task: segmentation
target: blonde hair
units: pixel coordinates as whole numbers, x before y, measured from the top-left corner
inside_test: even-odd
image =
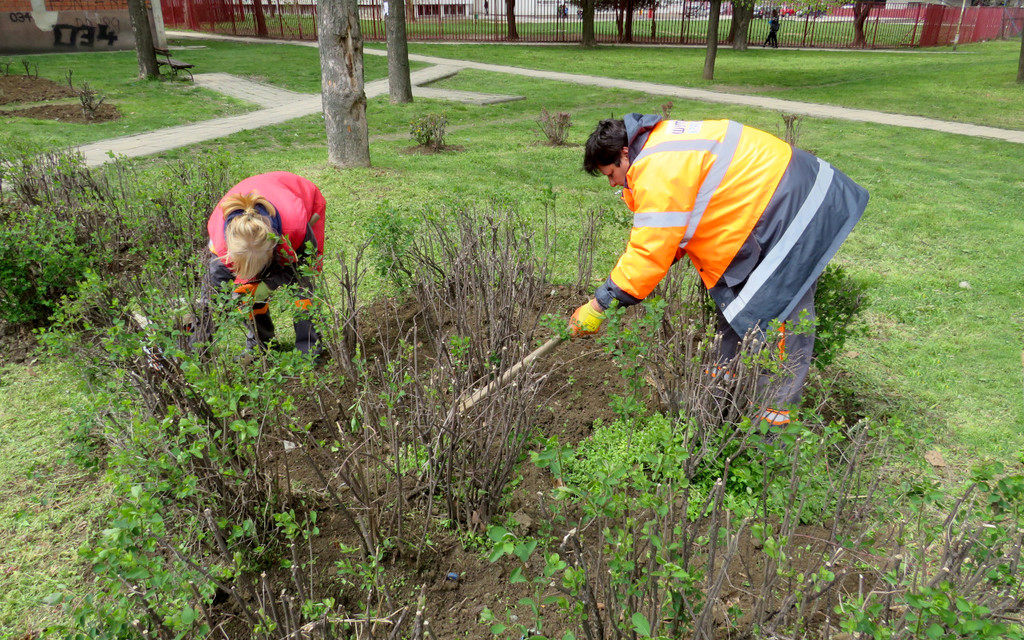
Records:
[[[236,276],[244,280],[250,280],[256,277],[265,269],[272,259],[278,240],[269,221],[256,210],[257,205],[262,206],[271,218],[277,215],[276,208],[266,199],[254,191],[246,195],[230,194],[223,199],[221,206],[224,218],[239,210],[243,213],[229,221],[225,230],[225,241],[227,249],[227,257]]]

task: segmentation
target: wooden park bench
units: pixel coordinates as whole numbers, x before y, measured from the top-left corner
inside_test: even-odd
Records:
[[[191,80],[194,82],[194,78],[192,74],[191,70],[195,65],[191,63],[184,62],[171,57],[170,50],[154,47],[154,53],[156,54],[158,66],[168,66],[175,76],[181,71],[187,72]]]

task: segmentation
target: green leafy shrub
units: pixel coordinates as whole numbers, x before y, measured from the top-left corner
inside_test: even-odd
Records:
[[[446,127],[448,122],[445,113],[431,114],[414,118],[410,123],[410,134],[419,145],[437,151],[442,150],[445,146],[444,140]]]
[[[100,274],[109,285],[129,274],[153,273],[153,277],[164,281],[167,270],[180,271],[205,244],[205,217],[227,187],[226,156],[217,155],[165,167],[147,174],[118,161],[99,168],[87,168],[81,155],[69,151],[45,152],[30,147],[6,148],[0,158],[4,188],[0,202],[0,321],[42,325],[89,271]],[[122,297],[116,286],[111,296]]]
[[[412,273],[408,264],[408,254],[411,248],[416,224],[410,217],[384,201],[377,208],[367,219],[367,230],[370,246],[375,252],[375,265],[377,274],[385,278],[400,288],[404,288],[410,281]]]
[[[16,214],[11,207],[0,203],[0,318],[10,323],[37,324],[50,316],[64,294],[72,287],[80,274],[102,261],[103,246],[93,247],[87,242],[81,242],[76,227],[67,223],[55,210],[33,207]]]
[[[815,298],[815,307],[817,319],[814,353],[814,360],[819,367],[823,368],[831,364],[841,354],[847,339],[863,331],[863,327],[857,323],[868,306],[867,284],[859,281],[849,275],[841,265],[830,263],[819,278]]]

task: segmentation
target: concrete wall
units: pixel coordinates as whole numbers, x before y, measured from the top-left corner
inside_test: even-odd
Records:
[[[130,50],[135,46],[126,0],[0,0],[0,54]],[[154,41],[162,42],[154,28]]]

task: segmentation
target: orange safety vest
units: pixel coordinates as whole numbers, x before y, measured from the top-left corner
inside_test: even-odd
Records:
[[[315,256],[312,267],[318,271],[322,269],[322,259],[324,248],[325,200],[315,184],[303,177],[287,172],[280,171],[256,175],[245,179],[231,188],[214,208],[208,220],[209,248],[231,270],[231,265],[227,258],[224,216],[221,205],[228,196],[236,194],[244,195],[256,191],[274,205],[281,223],[274,229],[280,233],[281,241],[274,252],[280,264],[292,264],[298,260],[297,251],[308,241],[315,241]],[[310,224],[314,214],[318,216],[317,220]]]
[[[868,192],[827,163],[767,133],[732,121],[662,121],[658,116],[626,115],[630,164],[622,197],[635,216],[628,246],[596,296],[604,308],[614,299],[628,306],[645,298],[665,276],[670,266],[686,253],[728,322],[741,335],[756,325],[764,330],[772,319],[786,317],[831,259],[866,208]]]

